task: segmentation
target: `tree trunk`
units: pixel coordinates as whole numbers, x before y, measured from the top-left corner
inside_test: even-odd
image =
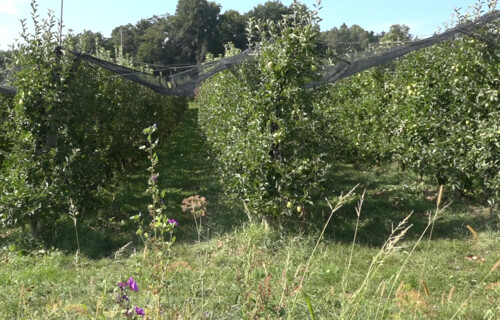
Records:
[[[30,221],[31,235],[35,238],[36,238],[40,236],[42,232],[42,224],[40,220],[33,216],[30,217]]]

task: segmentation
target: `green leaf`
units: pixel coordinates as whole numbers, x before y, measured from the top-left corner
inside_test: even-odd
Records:
[[[308,310],[312,320],[314,320],[316,319],[315,316],[311,301],[311,300],[308,294],[304,292],[302,292],[304,299],[308,308]]]

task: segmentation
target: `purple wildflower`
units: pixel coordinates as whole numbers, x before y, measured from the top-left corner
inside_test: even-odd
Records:
[[[119,282],[118,285],[119,288],[123,289],[128,286],[128,285],[122,282]]]
[[[132,277],[130,277],[127,283],[131,290],[135,291],[137,292],[138,290],[138,286],[136,282],[134,281]]]
[[[153,127],[157,127],[157,124],[155,123],[154,122]]]
[[[168,223],[171,225],[178,226],[178,222],[174,219],[168,219]]]
[[[158,177],[156,176],[158,175],[154,175],[151,177],[152,181],[157,182]]]
[[[136,314],[141,316],[145,316],[145,312],[143,308],[138,308],[140,307],[135,306],[135,310]]]

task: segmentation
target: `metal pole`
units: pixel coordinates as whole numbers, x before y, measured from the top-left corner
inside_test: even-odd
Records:
[[[60,24],[59,42],[59,46],[62,46],[62,39],[63,21],[63,14],[64,0],[61,0]]]

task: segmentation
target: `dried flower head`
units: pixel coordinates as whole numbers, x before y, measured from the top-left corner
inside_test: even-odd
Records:
[[[190,212],[195,218],[207,216],[207,209],[206,207],[208,203],[205,197],[201,197],[198,195],[196,195],[183,199],[182,203],[182,207],[181,207],[183,212]]]

